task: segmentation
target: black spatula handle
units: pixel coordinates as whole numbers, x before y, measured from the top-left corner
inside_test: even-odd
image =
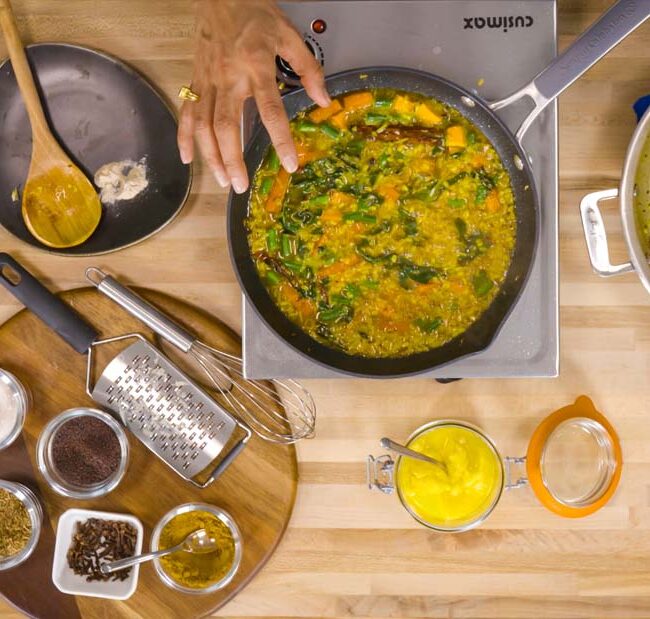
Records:
[[[86,353],[92,344],[98,338],[98,333],[89,325],[71,308],[46,288],[28,271],[7,253],[0,253],[0,283],[12,294],[79,353]]]

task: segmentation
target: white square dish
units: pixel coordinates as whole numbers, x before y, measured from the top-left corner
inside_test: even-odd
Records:
[[[139,564],[133,567],[128,578],[122,581],[86,581],[86,577],[77,575],[69,568],[66,555],[71,543],[77,523],[92,518],[121,521],[129,523],[136,529],[137,535],[135,549],[135,554],[140,554],[142,550],[143,538],[143,526],[140,520],[131,515],[82,509],[69,509],[61,515],[58,522],[52,572],[52,579],[55,586],[62,592],[70,594],[120,600],[125,600],[132,596],[136,589],[139,575]]]

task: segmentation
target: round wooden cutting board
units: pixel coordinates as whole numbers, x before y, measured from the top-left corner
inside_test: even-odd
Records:
[[[85,356],[78,354],[27,310],[23,310],[0,327],[0,366],[16,375],[31,391],[33,403],[21,438],[0,454],[0,478],[27,483],[42,500],[45,514],[43,532],[37,550],[23,565],[0,574],[0,592],[9,602],[28,615],[45,618],[106,617],[190,618],[205,615],[215,611],[244,587],[267,561],[282,537],[292,512],[297,486],[297,464],[294,448],[267,443],[255,436],[222,476],[207,489],[198,489],[178,476],[136,439],[130,435],[131,457],[127,474],[118,488],[106,497],[84,501],[64,498],[52,492],[36,469],[35,449],[38,436],[47,422],[60,412],[78,406],[96,406],[85,392]],[[236,520],[242,532],[244,553],[240,570],[231,584],[221,591],[208,595],[189,595],[174,591],[161,582],[150,562],[141,566],[137,591],[128,601],[118,601],[67,595],[59,592],[51,582],[53,547],[58,518],[67,508],[76,507],[134,514],[143,522],[145,530],[143,549],[148,550],[151,531],[159,519],[173,506],[192,501],[206,502],[226,509]],[[72,306],[105,337],[139,331],[160,345],[151,331],[93,288],[64,292],[61,297]],[[161,308],[208,343],[234,352],[240,349],[239,337],[223,324],[192,306],[153,291],[139,290],[140,294]]]

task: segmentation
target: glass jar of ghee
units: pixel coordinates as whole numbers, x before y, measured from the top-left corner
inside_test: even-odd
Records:
[[[418,522],[437,531],[452,532],[466,531],[481,524],[496,507],[504,490],[530,485],[540,502],[551,511],[566,517],[579,517],[589,515],[607,503],[614,493],[620,479],[622,464],[620,442],[613,427],[586,396],[581,396],[572,404],[552,413],[537,428],[533,434],[525,457],[502,457],[491,439],[479,428],[464,421],[442,420],[431,422],[417,429],[407,440],[406,447],[445,463],[446,470],[429,463],[403,456],[393,459],[390,455],[368,456],[368,484],[371,489],[378,489],[385,493],[396,491],[403,506]],[[525,466],[526,473],[514,481],[513,472],[516,466]]]

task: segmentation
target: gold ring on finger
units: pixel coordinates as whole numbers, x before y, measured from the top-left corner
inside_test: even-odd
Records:
[[[188,86],[182,86],[178,93],[178,98],[185,101],[196,102],[200,101],[200,95],[196,93]]]

